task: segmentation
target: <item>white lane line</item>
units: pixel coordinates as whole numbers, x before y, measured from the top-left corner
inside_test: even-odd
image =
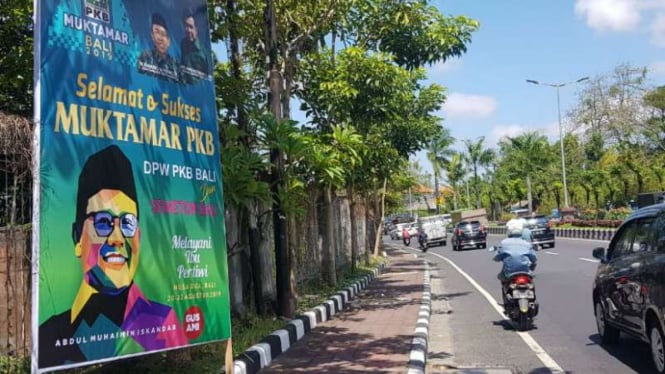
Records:
[[[549,251],[545,251],[545,253],[553,255],[559,255],[559,253]]]
[[[528,332],[521,332],[517,331],[517,333],[527,345],[537,356],[543,364],[546,367],[553,373],[564,373],[564,370],[556,362],[535,340]],[[460,268],[452,261],[445,257],[430,251],[430,254],[438,257],[446,261],[475,287],[480,292],[503,319],[509,320],[503,313],[503,309],[493,297],[484,289],[470,276]]]
[[[581,258],[577,258],[580,260],[590,262],[596,263],[600,262],[599,260],[595,259],[584,258],[580,257]]]

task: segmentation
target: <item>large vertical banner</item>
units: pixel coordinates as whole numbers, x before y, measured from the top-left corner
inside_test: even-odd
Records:
[[[35,255],[33,309],[33,371],[42,372],[227,339],[231,335],[220,160],[207,7],[205,0],[36,0],[36,116],[39,172],[36,178]]]

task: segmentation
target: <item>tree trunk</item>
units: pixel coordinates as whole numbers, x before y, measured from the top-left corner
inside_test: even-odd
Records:
[[[239,82],[242,81],[242,67],[240,50],[239,45],[239,38],[237,28],[237,23],[234,19],[237,15],[236,5],[237,5],[235,0],[227,0],[226,6],[226,10],[228,22],[229,38],[230,50],[231,54],[230,58],[231,62],[231,73],[235,80]],[[235,105],[238,127],[242,135],[241,142],[247,146],[249,143],[248,121],[243,105]]]
[[[253,201],[248,211],[248,240],[252,261],[252,269],[256,310],[258,315],[265,315],[274,301],[274,292],[272,264],[270,253],[270,235],[267,228],[270,228],[265,210],[259,202]]]
[[[270,158],[272,166],[271,175],[271,191],[273,199],[273,219],[276,266],[277,302],[277,315],[294,318],[296,302],[293,290],[296,286],[291,284],[294,270],[289,267],[294,262],[289,259],[289,250],[287,242],[286,219],[282,211],[280,197],[280,188],[284,185],[283,176],[283,163],[281,151],[277,148],[270,150]],[[281,80],[277,67],[278,61],[277,36],[274,0],[267,0],[265,14],[268,54],[268,67],[270,92],[268,96],[269,106],[276,120],[281,121]]]
[[[306,256],[309,255],[303,260],[312,266],[320,268],[322,266],[321,257],[322,249],[319,243],[320,229],[318,209],[318,205],[320,193],[317,185],[312,183],[313,184],[308,185],[308,195],[309,195],[307,211],[307,219],[308,225],[306,229],[306,235],[307,239],[306,248]]]
[[[476,209],[480,209],[481,208],[481,204],[479,188],[479,184],[477,172],[477,168],[475,166],[474,169],[474,185],[475,189],[476,205]]]
[[[323,231],[324,235],[323,242],[323,278],[329,285],[333,286],[337,285],[336,274],[335,257],[333,239],[333,217],[332,194],[330,186],[326,186],[323,191],[324,195],[325,227]]]
[[[531,182],[530,175],[527,174],[526,182],[527,184],[527,191],[528,209],[530,215],[533,211],[532,201],[532,197]]]
[[[383,221],[379,215],[380,211],[380,206],[381,202],[375,192],[372,197],[374,208],[373,210],[374,214],[373,224],[372,224],[370,233],[374,243],[374,253],[378,253],[381,247],[381,236]]]
[[[352,183],[347,186],[347,192],[349,200],[349,215],[351,230],[351,267],[354,272],[357,268],[359,257],[359,253],[357,239],[357,225],[356,216],[355,210],[356,204],[354,196],[354,187]]]
[[[554,188],[552,192],[555,199],[557,209],[560,211],[561,207],[561,195],[558,189],[559,188]],[[571,202],[572,204],[572,199],[573,195],[571,194],[570,193]]]
[[[363,197],[364,203],[365,213],[364,217],[365,223],[365,236],[364,234],[365,239],[366,253],[365,260],[366,258],[366,264],[369,264],[372,256],[376,256],[379,254],[375,250],[376,248],[370,236],[371,227],[372,225],[371,221],[370,208],[369,209],[370,204],[368,194]]]
[[[229,281],[231,312],[239,316],[245,316],[247,313],[247,309],[244,303],[243,288],[243,278],[242,248],[240,245],[239,235],[238,214],[237,210],[233,207],[227,207],[225,211],[226,240],[227,246]]]
[[[435,167],[434,174],[434,182],[435,194],[434,192],[435,200],[435,206],[436,214],[440,214],[440,209],[438,201],[439,201],[439,194],[440,196],[439,187],[439,174]]]

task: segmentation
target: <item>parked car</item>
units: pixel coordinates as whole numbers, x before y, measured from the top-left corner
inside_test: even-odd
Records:
[[[538,245],[544,248],[551,248],[555,247],[555,239],[554,232],[551,228],[551,224],[550,220],[547,216],[543,215],[538,215],[526,219],[526,227],[531,231],[533,239],[532,242],[534,245]]]
[[[642,208],[632,213],[620,226],[606,249],[602,247],[594,248],[592,256],[600,260],[592,288],[592,294],[596,324],[602,343],[607,344],[617,342],[621,331],[649,343],[653,362],[658,373],[665,373],[665,321],[665,260],[665,205],[661,204]]]
[[[419,218],[417,228],[421,230],[426,234],[427,238],[427,247],[437,245],[441,245],[445,246],[447,243],[447,222],[445,218],[441,215],[432,216],[424,217]]]
[[[469,221],[460,221],[455,225],[451,239],[452,249],[456,251],[461,249],[466,246],[473,246],[477,248],[486,248],[487,242],[487,232],[486,227],[481,224],[480,221],[474,220]]]

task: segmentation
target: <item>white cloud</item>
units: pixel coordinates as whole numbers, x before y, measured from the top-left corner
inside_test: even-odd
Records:
[[[655,45],[661,47],[665,47],[665,12],[658,13],[650,27],[651,35],[651,42]]]
[[[442,108],[447,118],[487,118],[494,114],[497,106],[496,100],[493,97],[478,95],[457,93],[453,93],[448,96]]]
[[[587,24],[593,29],[600,31],[633,31],[640,23],[640,10],[639,1],[635,0],[576,0],[575,9],[576,14],[585,18]]]
[[[665,1],[661,0],[575,0],[575,13],[584,19],[589,27],[600,32],[610,31],[621,32],[631,32],[635,31],[644,32],[649,32],[651,36],[650,39],[653,44],[661,47],[665,47]]]
[[[558,122],[554,122],[541,125],[523,125],[519,124],[501,125],[495,126],[491,131],[487,139],[487,145],[490,147],[496,147],[496,146],[500,140],[506,137],[514,137],[529,132],[534,132],[534,131],[546,136],[550,143],[558,141],[559,137],[559,131]]]
[[[648,70],[650,74],[661,75],[665,75],[665,60],[661,61],[657,61],[653,62],[648,66]]]
[[[431,74],[432,78],[436,78],[439,75],[443,75],[458,70],[462,67],[462,59],[452,59],[445,62],[439,62],[429,67],[428,69]]]

